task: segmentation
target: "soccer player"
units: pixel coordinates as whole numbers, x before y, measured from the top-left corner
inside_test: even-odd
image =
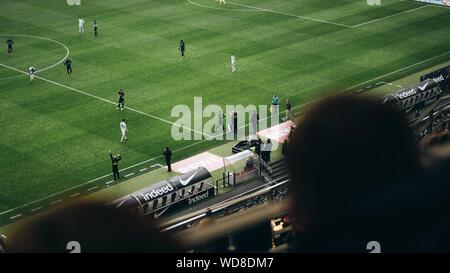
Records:
[[[72,61],[70,59],[66,59],[63,64],[65,65],[67,72],[67,73],[70,79],[72,72]]]
[[[219,0],[219,4],[222,5],[222,4],[225,5],[225,0]]]
[[[119,108],[122,112],[124,110],[125,98],[125,94],[124,89],[121,88],[118,93],[119,97],[118,105],[117,106],[117,111]]]
[[[79,33],[83,33],[84,31],[84,24],[85,22],[83,18],[79,17]]]
[[[14,43],[12,39],[10,38],[6,41],[7,45],[7,49],[8,55],[11,55],[13,50],[13,45]]]
[[[128,131],[127,124],[126,126],[125,119],[121,119],[123,120],[120,123],[120,128],[122,135],[121,139],[121,143],[122,143],[126,140],[128,139],[126,135]]]
[[[30,76],[30,81],[33,81],[35,76],[35,72],[36,72],[35,68],[31,65],[28,70],[29,78]]]
[[[181,57],[185,57],[185,53],[184,55],[185,49],[185,44],[183,40],[181,38],[179,48],[181,55]]]
[[[234,72],[236,71],[236,58],[234,54],[232,52],[231,57],[231,71]]]
[[[97,32],[98,28],[98,26],[96,22],[96,20],[94,20],[93,23],[94,33],[94,37],[97,38],[98,34]]]

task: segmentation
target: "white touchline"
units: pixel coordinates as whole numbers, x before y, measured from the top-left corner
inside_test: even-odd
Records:
[[[96,99],[111,104],[116,105],[116,103],[112,101],[102,98],[87,92],[83,91],[77,89],[57,82],[38,76],[35,76],[35,78],[45,81],[64,88]],[[181,128],[200,134],[206,137],[213,138],[211,135],[180,125],[164,119],[151,114],[146,113],[142,111],[129,107],[125,107],[125,109],[144,115],[172,125]],[[7,65],[3,64],[0,63],[0,66],[28,75],[28,73]]]
[[[426,5],[418,7],[415,8],[400,12],[387,16],[379,18],[365,22],[351,26],[351,28],[355,28],[358,27],[372,23],[389,18],[400,15],[405,13],[409,13],[414,11],[428,7],[429,7],[429,5]]]
[[[382,78],[402,71],[429,61],[450,54],[450,50],[444,53],[410,65],[385,74],[363,82],[349,87],[338,92],[339,93],[345,92],[370,82],[378,80]],[[47,199],[57,195],[71,190],[107,177],[112,174],[107,174],[77,185],[59,192],[40,198],[36,200],[2,212],[1,211],[0,215],[2,215],[16,210],[24,207]],[[127,167],[120,170],[122,171],[144,164],[162,157],[161,155],[155,157]],[[180,151],[191,147],[197,145],[206,141],[207,140],[201,140],[174,150],[174,152]],[[296,109],[313,103],[319,99],[316,99],[311,101],[292,107],[292,109]]]
[[[225,3],[242,7],[254,9],[271,13],[274,13],[288,16],[292,17],[301,18],[307,20],[330,24],[347,28],[351,28],[352,26],[334,22],[312,18],[304,16],[289,13],[263,8],[247,5],[236,3],[230,2],[228,1]]]
[[[131,173],[129,174],[128,174],[124,176],[125,178],[131,176],[135,174],[136,173]]]

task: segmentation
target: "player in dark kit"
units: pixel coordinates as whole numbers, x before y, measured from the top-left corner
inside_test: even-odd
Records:
[[[13,50],[13,45],[14,43],[10,37],[6,42],[7,44],[7,51],[9,55],[11,55]]]
[[[124,89],[120,89],[120,91],[118,93],[119,97],[119,101],[117,107],[117,109],[123,110],[124,109],[125,99],[125,94]]]
[[[179,51],[180,49],[181,57],[185,57],[185,53],[184,55],[185,49],[185,44],[183,40],[180,40]]]
[[[93,22],[94,34],[94,36],[97,37],[98,33],[97,34],[98,26],[95,19]]]
[[[72,61],[70,59],[66,59],[63,64],[65,65],[67,72],[67,73],[70,79],[72,72]]]

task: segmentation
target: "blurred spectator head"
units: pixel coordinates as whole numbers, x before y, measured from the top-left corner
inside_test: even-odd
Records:
[[[292,139],[288,156],[288,162],[293,182],[294,203],[296,207],[293,212],[300,228],[307,229],[321,222],[337,217],[352,209],[353,200],[363,194],[382,187],[391,180],[417,171],[419,166],[417,153],[413,138],[407,123],[403,116],[395,110],[371,98],[342,95],[326,97],[307,110],[304,116],[299,122]]]
[[[104,204],[89,202],[83,202],[65,206],[42,216],[16,231],[13,235],[10,252],[41,253],[70,252],[69,242],[76,242],[80,247],[80,252],[168,252],[177,251],[177,246],[162,234],[150,223],[146,220],[113,208],[104,206]]]

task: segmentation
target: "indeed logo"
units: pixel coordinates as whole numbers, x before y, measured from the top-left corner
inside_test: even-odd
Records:
[[[189,205],[196,203],[204,199],[208,198],[209,194],[208,190],[207,192],[203,193],[205,194],[198,195],[192,198],[189,198],[188,201]]]
[[[445,80],[443,76],[444,75],[441,75],[438,77],[432,79],[437,83],[438,83]]]
[[[168,185],[144,194],[140,194],[144,199],[146,201],[153,199],[170,192],[174,190],[172,186],[170,184]]]
[[[403,92],[397,95],[400,98],[398,99],[403,99],[413,95],[417,94],[416,90],[412,89],[411,90]]]

